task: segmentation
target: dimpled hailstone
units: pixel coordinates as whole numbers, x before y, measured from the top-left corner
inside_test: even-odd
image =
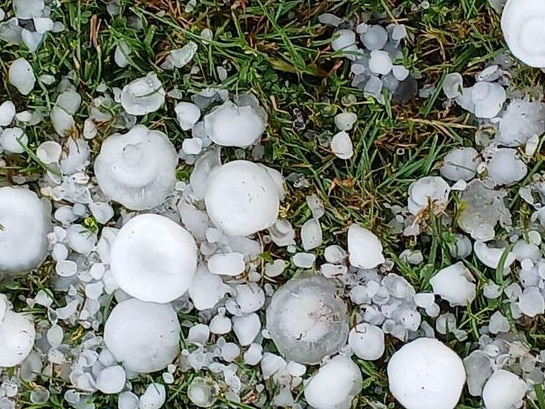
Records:
[[[259,114],[254,107],[248,106],[238,106],[231,101],[227,101],[215,109],[204,117],[204,122],[206,131],[210,139],[218,145],[232,147],[247,147],[256,143],[264,132],[266,124],[263,118]]]
[[[349,228],[348,233],[348,244],[349,260],[351,265],[358,268],[367,269],[374,268],[385,262],[382,245],[376,235],[375,235],[370,231],[356,224],[352,224]]]
[[[353,399],[361,392],[363,379],[359,368],[349,357],[338,355],[329,361],[309,380],[304,389],[304,395],[307,402],[315,409],[349,409]]]
[[[154,73],[150,73],[145,77],[137,79],[133,81],[124,87],[121,93],[121,103],[126,112],[132,115],[140,116],[157,111],[163,104],[165,100],[165,92],[159,79]]]
[[[455,352],[437,340],[426,338],[420,338],[405,345],[392,356],[388,364],[387,371],[390,391],[397,400],[407,409],[454,409],[460,397],[466,378],[463,362]]]
[[[471,281],[473,281],[469,271],[462,262],[459,262],[441,270],[431,278],[430,283],[433,289],[433,292],[438,295],[443,299],[449,302],[451,306],[465,306],[476,298],[476,285]]]
[[[118,233],[112,246],[110,257],[111,270],[121,289],[130,295],[143,301],[162,303],[168,303],[184,294],[188,289],[196,272],[198,252],[195,240],[184,228],[168,218],[161,215],[145,214],[136,216],[124,225]]]
[[[179,351],[179,345],[181,328],[176,313],[170,304],[160,304],[144,302],[136,299],[129,299],[116,305],[107,319],[104,330],[104,342],[117,361],[121,362],[127,370],[139,373],[150,373],[163,369],[174,360]]]
[[[116,201],[131,210],[146,210],[160,205],[173,190],[176,180],[175,171],[178,160],[176,150],[164,133],[150,130],[144,126],[138,125],[125,134],[115,134],[109,137],[103,142],[100,153],[95,160],[94,169],[98,183],[102,191],[112,200]]]
[[[28,271],[38,266],[46,256],[48,245],[47,234],[51,231],[50,214],[50,207],[47,202],[40,200],[34,192],[22,188],[2,187],[0,191],[0,235],[0,280],[5,273],[18,273]]]
[[[243,236],[250,235],[272,226],[277,219],[279,210],[280,194],[278,187],[268,171],[266,167],[245,160],[236,160],[228,163],[213,171],[210,176],[204,198],[207,211],[210,218],[225,234],[233,236]]]
[[[487,409],[510,409],[514,407],[518,407],[528,390],[526,383],[521,378],[514,374],[505,370],[500,369],[493,374],[488,380],[483,389],[483,401]]]
[[[507,44],[511,52],[519,59],[528,65],[534,67],[541,68],[545,67],[545,45],[542,40],[545,35],[545,5],[542,1],[528,0],[508,0],[503,10],[501,21],[501,27]]]
[[[345,344],[349,332],[347,312],[347,308],[343,301],[338,297],[335,282],[318,276],[311,276],[292,280],[280,288],[273,296],[270,304],[266,311],[267,327],[278,350],[286,359],[301,363],[312,364],[318,363],[326,356],[337,352],[339,348]]]
[[[2,303],[6,308],[5,300],[5,296],[0,294],[0,368],[5,367],[13,367],[19,365],[30,353],[33,348],[36,334],[33,322],[31,318],[23,314],[8,310],[3,311],[1,307]]]
[[[23,58],[19,58],[13,62],[10,66],[8,76],[10,84],[17,88],[18,91],[23,95],[28,95],[33,89],[35,85],[36,81],[34,73],[30,64],[27,60]]]

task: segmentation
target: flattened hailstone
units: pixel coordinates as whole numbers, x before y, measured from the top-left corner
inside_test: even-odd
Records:
[[[126,378],[126,373],[122,366],[116,365],[104,368],[98,375],[96,379],[97,388],[102,392],[106,394],[116,394],[121,392],[125,386]]]
[[[454,409],[460,397],[466,378],[463,362],[457,354],[438,340],[427,338],[420,338],[405,345],[393,354],[388,364],[387,371],[390,391],[397,400],[407,409]]]
[[[48,246],[47,234],[51,231],[50,208],[48,203],[39,199],[34,192],[22,188],[2,187],[0,191],[0,236],[0,280],[5,274],[26,272],[38,266],[46,257]]]
[[[526,383],[518,376],[506,370],[500,369],[491,376],[484,387],[482,396],[486,409],[510,409],[514,407],[518,407],[528,390]]]
[[[377,50],[381,50],[386,44],[388,40],[388,33],[385,28],[378,24],[376,25],[371,25],[365,32],[360,35],[360,39],[365,47],[370,51]]]
[[[503,10],[501,21],[501,27],[507,44],[513,55],[531,67],[541,68],[545,67],[545,48],[539,39],[545,35],[545,26],[543,23],[545,19],[545,8],[542,2],[530,0],[508,0]]]
[[[453,181],[463,180],[468,181],[475,177],[478,165],[481,163],[478,152],[472,147],[467,148],[463,147],[452,150],[445,158],[443,165],[440,170],[442,176],[447,179]]]
[[[352,400],[361,392],[363,379],[359,367],[348,357],[342,355],[338,355],[333,358],[324,365],[318,371],[308,382],[304,388],[304,396],[309,405],[316,409],[346,409],[350,408]]]
[[[528,174],[528,169],[525,163],[519,158],[516,150],[508,148],[498,148],[493,154],[488,164],[488,177],[494,182],[496,186],[508,186],[516,183],[523,179]]]
[[[496,83],[484,82],[478,82],[471,88],[471,100],[474,105],[474,113],[477,118],[493,118],[500,112],[503,105],[507,98],[505,90],[502,86]]]
[[[135,80],[124,87],[121,93],[121,103],[126,112],[132,115],[140,116],[157,111],[164,103],[166,94],[158,77],[154,73],[150,73],[146,76]]]
[[[370,231],[356,224],[352,224],[349,228],[348,233],[348,243],[349,261],[352,266],[364,269],[372,269],[385,262],[385,259],[383,255],[383,248],[381,243],[377,236]]]
[[[453,99],[462,96],[461,91],[463,88],[463,79],[460,73],[450,73],[446,75],[442,85],[442,89],[445,94],[449,99]]]
[[[391,61],[390,55],[387,51],[377,50],[373,50],[370,54],[369,64],[369,68],[372,73],[383,75],[387,75],[392,70],[393,66],[392,59]]]
[[[312,218],[303,224],[301,228],[301,238],[304,250],[307,251],[314,249],[320,246],[322,243],[323,238],[321,225],[318,219]]]
[[[210,139],[217,145],[231,147],[239,147],[244,148],[252,145],[257,142],[265,130],[266,122],[260,114],[254,107],[248,106],[238,106],[229,100],[216,108],[210,113],[204,116],[204,121],[206,132]]]
[[[545,104],[538,102],[531,102],[518,99],[512,99],[501,117],[498,131],[495,137],[495,141],[497,144],[509,147],[517,147],[523,145],[532,137],[542,135],[545,131]]]
[[[474,180],[468,184],[465,190],[461,192],[460,196],[464,206],[458,217],[458,223],[462,230],[471,235],[473,239],[485,242],[494,239],[495,235],[495,227],[498,222],[503,226],[507,226],[511,225],[511,215],[504,202],[506,196],[506,192],[502,190],[494,190],[486,188],[480,181]]]
[[[18,365],[27,358],[33,348],[36,335],[33,320],[28,316],[24,314],[15,312],[11,310],[7,310],[2,314],[0,314],[0,368],[5,367],[13,367]],[[4,297],[2,294],[0,297]]]
[[[11,101],[6,101],[1,104],[0,105],[0,127],[2,127],[9,126],[13,120],[16,114],[16,108],[13,102]]]
[[[446,207],[448,203],[449,195],[451,189],[447,182],[441,177],[430,176],[428,177],[424,177],[412,183],[409,187],[408,209],[411,214],[416,215],[426,210],[431,206],[431,208],[435,213],[443,211]]]
[[[477,349],[467,356],[463,361],[467,376],[467,382],[469,393],[473,396],[481,396],[484,385],[493,372],[491,361],[490,357],[485,352]]]
[[[124,68],[128,66],[130,62],[129,58],[132,52],[132,51],[126,41],[122,40],[117,44],[114,54],[114,61],[120,68]]]
[[[438,295],[443,299],[449,302],[451,306],[465,306],[476,298],[476,285],[472,282],[472,278],[468,269],[464,266],[463,262],[459,262],[441,270],[431,278],[430,283],[434,293]]]
[[[341,29],[335,31],[331,45],[334,51],[342,51],[341,55],[345,56],[350,59],[355,60],[356,58],[355,54],[358,50],[356,43],[356,37],[355,33],[351,30],[345,29]]]
[[[199,407],[206,408],[212,407],[215,403],[217,399],[218,392],[218,386],[212,381],[208,381],[203,378],[199,377],[195,377],[192,381],[190,385],[188,386],[187,395],[190,401],[195,405]]]
[[[191,129],[198,121],[201,115],[201,111],[199,107],[195,104],[187,102],[179,102],[175,107],[175,111],[177,118],[178,122],[180,125],[181,129],[185,131]]]
[[[181,296],[188,290],[195,274],[197,267],[198,250],[194,239],[185,229],[167,217],[151,214],[143,214],[133,218],[122,227],[115,239],[112,246],[110,256],[111,271],[121,289],[130,295],[143,301],[162,303],[168,303]]]
[[[364,360],[374,361],[381,358],[385,350],[385,338],[382,329],[376,326],[366,323],[361,323],[352,328],[349,334],[348,344],[351,348],[355,355]]]
[[[32,91],[34,87],[36,82],[36,78],[30,64],[27,60],[23,58],[19,58],[13,62],[10,66],[9,71],[9,83],[15,87],[23,95],[28,95]]]
[[[213,171],[210,175],[204,199],[208,214],[213,223],[226,234],[232,236],[243,236],[250,235],[272,226],[278,217],[280,197],[278,187],[266,167],[244,160],[236,160],[223,165]]]
[[[0,144],[4,151],[7,153],[19,154],[24,152],[24,148],[28,143],[28,137],[24,131],[20,128],[14,127],[16,128],[7,128],[0,132]]]
[[[331,141],[330,147],[334,155],[341,159],[346,160],[351,159],[354,153],[353,146],[350,136],[346,131],[341,131],[334,135]]]
[[[222,279],[217,275],[210,273],[206,265],[199,265],[197,271],[189,288],[188,293],[196,309],[200,311],[213,308],[225,295],[229,291],[231,287],[224,283]]]
[[[43,0],[14,0],[13,5],[15,16],[20,19],[30,19],[34,18],[41,17],[43,13],[45,5]]]
[[[162,407],[166,401],[166,390],[164,385],[157,383],[152,383],[148,385],[144,393],[140,398],[138,409],[158,409]]]
[[[526,315],[530,317],[534,317],[541,314],[545,313],[545,301],[543,296],[540,291],[537,287],[530,287],[524,289],[523,293],[519,297],[519,299],[517,304],[521,312]]]
[[[338,297],[335,281],[316,276],[293,279],[276,291],[266,312],[267,328],[278,350],[286,359],[300,363],[311,364],[319,363],[326,356],[334,353],[345,344],[349,332],[347,312],[347,308],[342,299]]]
[[[155,207],[163,203],[166,197],[173,191],[176,180],[175,171],[178,160],[176,149],[163,132],[149,130],[146,126],[138,125],[125,134],[115,134],[109,137],[103,142],[100,152],[95,161],[94,170],[100,188],[110,199],[116,201],[131,210],[143,210]]]
[[[179,352],[179,345],[181,329],[176,313],[170,304],[160,304],[144,302],[136,299],[128,299],[116,305],[107,319],[104,330],[104,342],[117,361],[121,362],[126,369],[138,373],[149,373],[161,370],[171,363]]]
[[[355,113],[349,112],[344,112],[336,115],[334,119],[335,124],[339,131],[347,131],[352,130],[352,129],[354,125],[357,120],[357,116]]]

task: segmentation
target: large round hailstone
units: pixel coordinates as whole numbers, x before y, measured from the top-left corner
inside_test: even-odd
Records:
[[[7,309],[3,314],[3,318],[0,310],[0,367],[11,367],[19,365],[30,353],[34,345],[36,333],[32,319],[28,316],[21,313],[17,313]]]
[[[266,124],[265,120],[254,107],[248,106],[239,106],[230,101],[226,101],[225,103],[215,109],[204,117],[204,123],[207,134],[212,141],[218,145],[230,147],[247,147],[257,142],[265,130]]]
[[[350,408],[352,400],[361,392],[363,379],[359,367],[349,358],[345,356],[339,355],[329,361],[309,380],[304,389],[304,395],[307,402],[315,409],[346,409]]]
[[[4,273],[18,273],[28,271],[38,266],[46,256],[48,248],[47,234],[51,231],[50,212],[50,207],[47,202],[40,200],[34,192],[22,188],[2,187],[0,193],[0,280]]]
[[[484,387],[482,396],[486,409],[510,409],[514,407],[518,407],[528,390],[526,383],[518,376],[508,371],[499,369],[489,378]]]
[[[136,115],[141,116],[158,110],[164,103],[166,94],[159,79],[154,73],[151,73],[146,76],[135,80],[124,87],[121,93],[121,103],[126,112],[132,115]]]
[[[138,373],[150,373],[163,369],[172,362],[179,352],[179,344],[181,329],[176,313],[170,304],[160,304],[144,302],[136,299],[130,299],[120,303],[114,307],[106,322],[104,332],[104,342],[117,361],[121,362],[126,369]]]
[[[346,305],[337,294],[337,289],[334,281],[319,276],[298,278],[290,281],[279,289],[273,296],[270,304],[266,311],[267,328],[278,350],[286,359],[305,364],[315,364],[320,362],[323,358],[336,352],[341,346],[345,345],[349,330]]]
[[[519,59],[528,65],[534,67],[541,68],[545,67],[545,45],[541,40],[545,34],[545,5],[543,2],[534,0],[508,0],[503,10],[501,21],[501,27],[507,44],[511,52]]]
[[[236,160],[228,163],[213,171],[210,176],[204,199],[208,215],[215,225],[228,235],[233,236],[243,236],[250,235],[272,226],[277,219],[279,210],[280,192],[277,185],[266,167],[244,160]]]
[[[397,400],[407,409],[454,409],[459,399],[466,379],[466,375],[462,360],[457,354],[438,340],[426,338],[420,338],[405,345],[393,355],[388,364],[387,371],[390,391]]]
[[[124,225],[117,235],[111,249],[110,258],[111,270],[121,289],[130,295],[143,301],[162,303],[168,303],[183,295],[189,288],[195,274],[197,267],[198,250],[194,239],[185,229],[167,217],[151,214],[137,215]]]
[[[176,180],[175,172],[178,159],[176,149],[163,132],[149,130],[146,126],[136,126],[125,134],[115,134],[107,138],[103,143],[100,152],[95,161],[94,170],[100,188],[110,199],[116,201],[131,210],[146,210],[160,205],[173,190]]]

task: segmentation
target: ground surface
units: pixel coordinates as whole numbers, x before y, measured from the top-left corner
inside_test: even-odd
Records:
[[[455,106],[446,106],[444,96],[437,92],[427,99],[416,98],[401,104],[381,105],[351,86],[348,60],[335,58],[329,45],[332,29],[318,23],[317,16],[328,11],[342,17],[358,19],[361,13],[377,13],[407,26],[410,36],[404,47],[405,65],[420,78],[419,85],[439,85],[446,73],[458,71],[468,78],[484,67],[484,62],[505,51],[498,18],[485,0],[431,0],[429,9],[418,9],[418,3],[411,1],[327,1],[315,2],[295,0],[271,1],[237,0],[227,4],[207,0],[199,1],[192,12],[185,12],[182,2],[164,0],[122,1],[122,12],[114,19],[107,14],[105,1],[65,1],[55,10],[54,19],[65,23],[67,30],[61,34],[50,34],[35,56],[18,46],[0,45],[0,69],[6,82],[7,63],[19,57],[28,57],[41,73],[57,75],[72,71],[81,95],[91,97],[102,82],[121,87],[131,80],[151,71],[156,71],[166,87],[176,86],[183,91],[214,86],[225,88],[234,94],[249,91],[256,95],[269,114],[269,124],[263,144],[266,152],[263,162],[287,175],[294,173],[308,178],[309,187],[297,188],[288,183],[288,195],[281,213],[298,227],[310,216],[304,197],[315,192],[326,205],[326,214],[322,220],[325,244],[343,242],[348,224],[357,222],[373,230],[382,239],[386,254],[396,260],[401,250],[412,247],[425,248],[426,266],[415,268],[397,262],[395,269],[419,289],[428,290],[430,273],[451,263],[447,243],[453,232],[441,230],[439,223],[429,243],[400,242],[396,236],[390,236],[386,227],[392,216],[384,203],[405,205],[407,188],[411,182],[423,176],[435,174],[441,159],[453,146],[471,146],[476,125],[468,114]],[[463,356],[473,349],[478,337],[477,330],[502,303],[478,297],[470,309],[451,309],[458,317],[460,328],[469,331],[469,339],[462,343],[448,337],[444,341]],[[321,135],[336,133],[332,117],[341,110],[358,114],[356,129],[352,132],[356,155],[349,161],[338,160],[319,141]],[[374,363],[359,361],[365,378],[364,390],[354,407],[365,407],[368,398],[396,407],[386,388],[385,359]],[[199,43],[199,51],[190,66],[198,65],[201,72],[188,78],[189,67],[168,72],[158,69],[168,50],[183,46],[189,39]],[[0,284],[0,293],[29,295],[46,286],[52,266],[46,263],[41,271],[22,281]],[[178,146],[187,135],[180,131],[170,102],[167,117],[162,112],[151,114],[140,120],[149,127],[165,131]],[[24,156],[0,169],[0,184],[8,184],[16,174],[37,178],[43,171],[31,157]],[[47,90],[34,92],[31,101],[23,98],[4,82],[0,87],[0,101],[12,99],[21,111],[27,105],[33,108],[51,104],[52,97]],[[186,388],[194,373],[178,375],[174,384],[168,386],[167,408],[187,407]],[[114,47],[121,38],[135,51],[132,65],[122,70],[113,64]],[[545,349],[545,338],[538,329],[544,325],[541,317],[526,322],[527,339],[536,350]],[[19,404],[26,409],[69,407],[60,396],[42,406],[31,404],[27,396],[33,385],[25,385]],[[541,76],[538,70],[517,67],[512,80],[522,86],[536,84]],[[35,147],[55,133],[46,122],[30,132],[30,147]],[[126,17],[133,12],[145,20],[145,37],[128,27]],[[98,408],[116,407],[116,399],[96,394]],[[252,396],[248,395],[242,404],[219,402],[217,407],[252,408]],[[200,31],[208,26],[215,34],[213,42],[204,42],[199,36]],[[218,65],[231,66],[227,80],[220,82],[216,69]],[[464,397],[458,408],[479,408],[479,402]],[[191,169],[180,165],[179,178],[185,178]],[[539,152],[533,172],[540,171],[542,160]],[[511,203],[514,216],[520,203],[514,199]],[[0,8],[10,9],[10,1],[0,1]],[[471,262],[477,276],[481,275],[477,262]],[[110,130],[102,128],[99,135],[106,137]],[[55,379],[43,380],[63,388]],[[71,337],[75,343],[80,335],[76,330]],[[395,345],[388,342],[388,357]],[[37,308],[33,313],[37,316],[45,313]],[[152,378],[143,376],[142,386]]]

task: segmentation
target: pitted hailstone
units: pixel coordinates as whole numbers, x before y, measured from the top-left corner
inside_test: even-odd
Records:
[[[160,205],[173,190],[176,180],[176,169],[178,158],[176,150],[165,134],[158,131],[153,131],[142,125],[137,125],[125,134],[115,134],[109,137],[103,142],[100,152],[95,161],[94,170],[99,186],[106,196],[131,210],[146,210]]]
[[[118,233],[112,246],[110,256],[111,270],[120,288],[130,295],[143,301],[162,303],[168,303],[184,294],[190,286],[197,268],[198,250],[194,239],[184,228],[166,217],[152,214],[143,214],[135,217],[125,224]]]

